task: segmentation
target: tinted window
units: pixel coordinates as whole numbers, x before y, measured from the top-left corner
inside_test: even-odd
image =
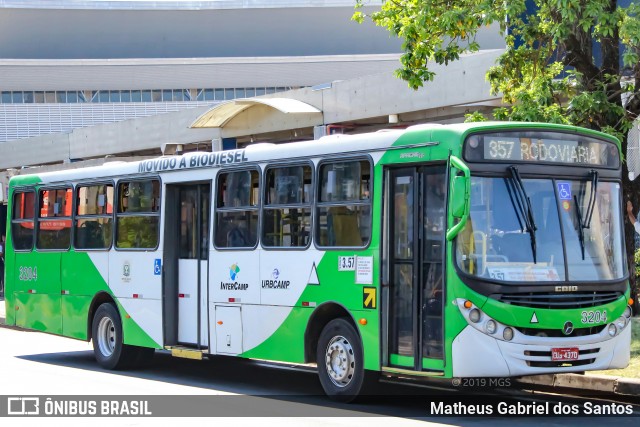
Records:
[[[38,224],[36,240],[36,248],[46,250],[64,250],[68,249],[70,245],[71,229],[71,216],[72,212],[73,192],[69,186],[68,188],[48,189],[39,191],[39,205]]]
[[[253,247],[257,244],[258,222],[259,182],[259,175],[257,170],[245,170],[232,172],[222,172],[218,174],[217,185],[216,219],[214,244],[219,248],[242,248]]]
[[[116,221],[116,247],[120,249],[154,249],[158,246],[159,236],[160,183],[156,178],[151,180],[129,181],[121,181],[118,185],[118,201]]]
[[[355,161],[340,161],[323,163],[320,167],[318,189],[319,198],[317,207],[316,238],[318,246],[333,247],[359,247],[368,245],[371,233],[371,206],[370,193],[371,189],[370,164],[367,160],[359,160]]]
[[[14,249],[19,250],[29,250],[33,248],[34,228],[35,204],[35,192],[31,191],[29,192],[15,192],[13,196],[13,202],[11,226],[12,241]]]

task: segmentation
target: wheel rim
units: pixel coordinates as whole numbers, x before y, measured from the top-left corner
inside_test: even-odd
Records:
[[[106,357],[110,357],[113,353],[115,349],[116,341],[116,336],[115,327],[113,322],[109,317],[105,317],[100,320],[98,328],[98,334],[97,339],[99,348],[101,353]]]
[[[345,387],[352,381],[355,370],[355,360],[353,347],[345,337],[341,336],[336,336],[331,340],[327,346],[325,356],[325,363],[328,375],[332,382],[339,387]]]

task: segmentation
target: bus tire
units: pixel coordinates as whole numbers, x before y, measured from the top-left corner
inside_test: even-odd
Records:
[[[326,394],[333,400],[343,402],[350,402],[358,396],[362,388],[364,380],[364,362],[362,345],[360,338],[352,324],[342,317],[331,321],[325,326],[319,337],[317,351],[317,365],[320,382]]]
[[[112,303],[104,303],[98,307],[95,313],[92,325],[92,338],[95,358],[100,365],[105,368],[111,370],[117,370],[126,369],[132,366],[138,357],[138,348],[133,346],[123,344],[122,325],[118,311]]]

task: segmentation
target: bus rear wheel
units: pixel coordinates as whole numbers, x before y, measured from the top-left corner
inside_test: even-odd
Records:
[[[99,306],[95,313],[92,325],[92,333],[94,353],[97,362],[103,367],[110,370],[118,370],[130,368],[137,364],[143,360],[152,357],[153,349],[144,349],[139,347],[127,345],[123,343],[122,326],[121,320],[117,310],[113,304],[106,303]],[[142,350],[144,354],[140,354]]]
[[[331,321],[327,324],[320,335],[317,350],[317,363],[320,382],[326,394],[333,400],[344,402],[349,402],[355,399],[360,392],[364,381],[364,375],[363,352],[360,338],[353,326],[342,317]]]

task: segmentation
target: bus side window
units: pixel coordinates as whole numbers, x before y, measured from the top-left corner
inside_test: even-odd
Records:
[[[311,200],[309,190],[312,178],[312,170],[310,165],[301,165],[297,166],[271,167],[267,169],[265,183],[265,200],[263,214],[262,242],[264,247],[305,247],[310,243],[311,211]],[[309,184],[305,192],[305,185],[307,181]]]
[[[370,163],[366,160],[352,160],[349,161],[322,162],[319,171],[317,218],[315,233],[318,246],[329,247],[362,247],[368,244],[371,233],[371,226]]]
[[[114,190],[113,185],[101,184],[96,185],[85,186],[79,185],[76,190],[76,217],[74,237],[74,247],[78,249],[110,249],[112,241],[113,206]]]
[[[147,180],[123,181],[118,182],[118,203],[116,217],[116,248],[121,249],[154,249],[158,246],[159,238],[160,185],[159,180],[155,179]]]
[[[256,169],[219,173],[217,179],[217,190],[214,245],[218,248],[251,248],[257,245],[259,182],[259,174]]]
[[[11,221],[11,231],[12,243],[15,250],[23,251],[32,249],[34,242],[34,228],[35,206],[35,191],[20,191],[13,194],[13,203]]]
[[[38,224],[36,236],[36,248],[44,250],[68,250],[70,246],[71,232],[71,220],[73,197],[73,191],[71,187],[65,188],[45,189],[39,191],[39,201]]]

